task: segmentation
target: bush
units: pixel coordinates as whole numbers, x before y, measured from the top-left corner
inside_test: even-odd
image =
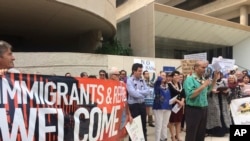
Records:
[[[104,54],[117,55],[132,56],[132,49],[129,47],[124,47],[122,46],[120,41],[119,40],[115,38],[116,39],[113,39],[103,42],[102,46],[97,48],[95,51],[95,53],[100,54]]]

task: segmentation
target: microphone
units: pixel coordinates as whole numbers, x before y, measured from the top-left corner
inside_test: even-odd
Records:
[[[210,78],[210,74],[209,73],[205,73],[204,76],[204,77],[206,80]]]

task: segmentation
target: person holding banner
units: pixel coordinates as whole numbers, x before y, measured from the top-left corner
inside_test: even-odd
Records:
[[[127,74],[126,70],[120,70],[119,74],[120,72],[120,79],[119,77],[120,81],[123,81],[125,84],[127,81]]]
[[[14,62],[15,58],[12,53],[12,46],[8,43],[4,41],[1,41],[0,39],[0,75],[2,75],[6,72],[12,72],[17,73],[15,72],[19,73],[19,71],[13,69],[14,67]]]
[[[65,77],[72,77],[71,73],[70,72],[66,72],[68,73],[65,73]]]
[[[140,115],[141,117],[143,133],[144,135],[145,141],[147,141],[147,137],[146,118],[146,107],[145,102],[144,100],[146,96],[150,94],[150,91],[146,83],[142,78],[142,71],[143,65],[139,63],[134,63],[132,66],[132,73],[131,78],[130,76],[127,80],[126,86],[127,84],[128,98],[128,102],[130,111],[133,118],[134,118]],[[129,140],[131,140],[130,138]]]
[[[125,127],[128,122],[130,123],[134,120],[133,119],[130,112],[128,105],[126,101],[127,101],[127,97],[125,96],[123,100],[125,101],[123,107],[125,107],[123,113],[121,114],[122,116],[121,120],[122,119],[120,128],[122,132],[118,132],[120,133],[120,137],[123,138],[124,138],[124,135],[126,135],[126,131]],[[112,67],[109,72],[109,79],[116,81],[120,81],[120,83],[124,83],[125,82],[121,81],[119,77],[120,73],[118,69],[119,68],[113,67]]]
[[[206,130],[207,114],[207,109],[208,103],[207,98],[207,94],[214,86],[215,85],[218,78],[219,74],[216,70],[212,82],[208,79],[205,79],[204,76],[206,68],[208,65],[207,61],[205,61],[199,60],[195,62],[194,67],[194,73],[193,73],[185,79],[183,89],[184,87],[186,98],[185,114],[186,124],[186,132],[185,141],[204,141],[205,137]]]
[[[100,71],[99,69],[99,79],[107,79],[108,77],[107,72],[105,70],[101,69]]]
[[[84,78],[88,78],[88,76],[89,76],[87,72],[81,72],[80,75],[80,77]]]

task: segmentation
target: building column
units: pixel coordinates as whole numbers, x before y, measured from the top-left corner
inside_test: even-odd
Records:
[[[249,8],[247,6],[244,6],[240,7],[240,24],[248,26],[248,12],[247,8]]]
[[[155,23],[154,12],[154,3],[152,3],[145,6],[134,12],[130,15],[130,33],[131,47],[133,51],[133,55],[135,56],[148,57],[155,57],[155,26],[154,21]]]

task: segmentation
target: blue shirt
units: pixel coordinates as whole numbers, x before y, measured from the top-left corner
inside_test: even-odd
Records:
[[[169,100],[171,99],[171,94],[167,84],[165,86],[167,87],[161,87],[161,83],[162,79],[161,77],[158,77],[157,81],[156,81],[154,86],[155,96],[153,105],[153,109],[156,110],[169,110],[173,107],[169,104]]]
[[[127,83],[126,83],[128,94],[128,104],[141,103],[145,102],[144,101],[144,98],[151,93],[150,92],[150,91],[147,85],[143,79],[141,77],[140,79],[136,78],[133,75],[127,79]]]

